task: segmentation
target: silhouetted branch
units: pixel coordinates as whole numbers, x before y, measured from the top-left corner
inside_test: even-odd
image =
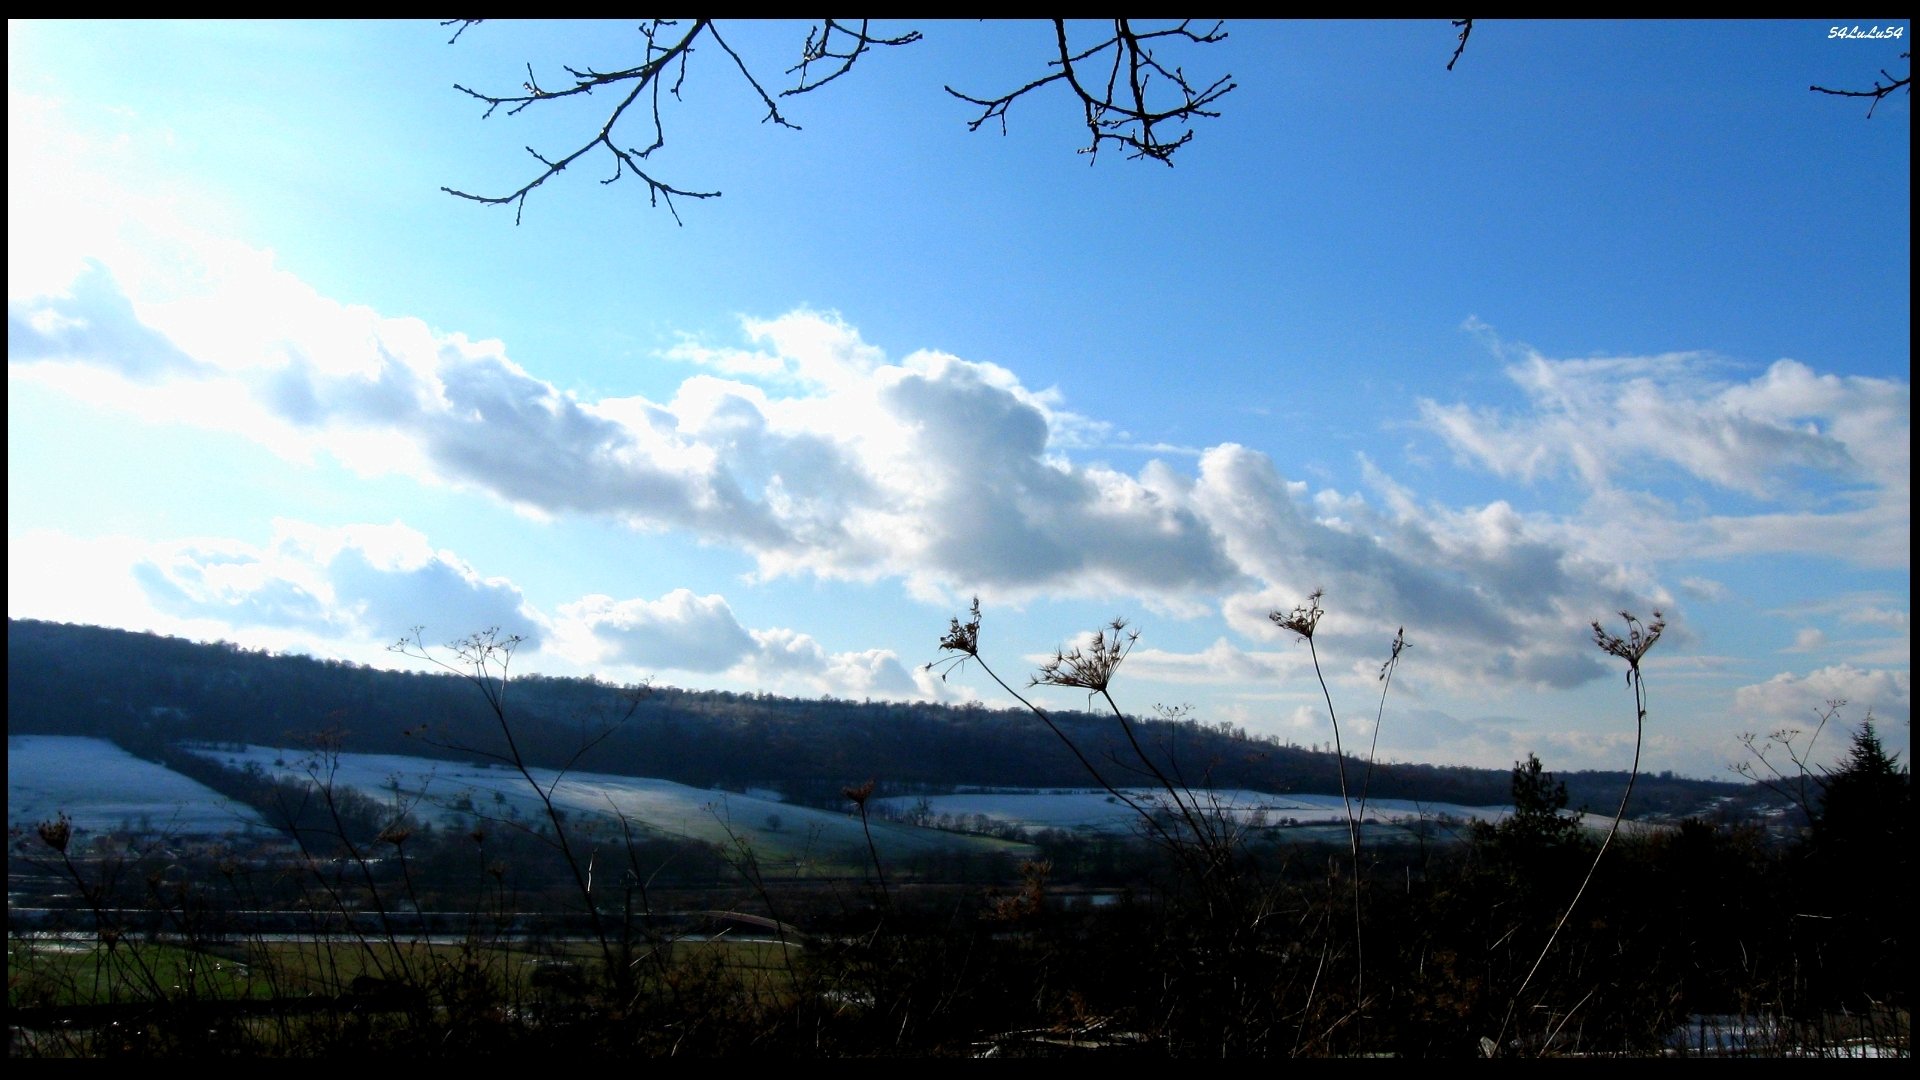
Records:
[[[1906,88],[1911,93],[1911,75],[1897,78],[1881,68],[1880,75],[1884,82],[1876,80],[1872,88],[1865,90],[1846,90],[1829,88],[1817,85],[1811,86],[1809,91],[1834,96],[1856,98],[1872,98],[1873,102],[1868,111],[1867,118],[1871,118],[1879,103],[1899,89]],[[1910,61],[1911,52],[1901,53],[1901,59]]]
[[[526,151],[545,167],[535,178],[509,194],[497,196],[480,195],[448,187],[441,188],[450,195],[489,205],[515,205],[516,225],[521,222],[526,198],[533,190],[600,145],[616,160],[615,173],[601,182],[610,185],[629,171],[647,185],[650,206],[664,201],[677,222],[681,220],[673,203],[674,195],[701,200],[718,196],[719,191],[696,191],[667,184],[640,167],[639,161],[664,145],[664,133],[659,108],[660,85],[665,72],[678,61],[680,71],[669,91],[677,97],[685,72],[685,62],[696,39],[710,28],[708,20],[698,20],[676,40],[663,45],[658,37],[663,30],[679,25],[673,20],[653,20],[640,28],[646,40],[646,62],[636,67],[608,72],[564,67],[574,85],[557,91],[541,87],[530,64],[522,94],[490,95],[456,83],[456,89],[486,104],[483,120],[505,105],[507,116],[516,115],[535,103],[591,93],[599,87],[631,82],[633,87],[612,111],[594,138],[564,157],[552,160],[529,146]],[[614,140],[614,132],[628,109],[644,93],[650,95],[653,141],[644,149],[624,148]]]
[[[922,40],[920,32],[915,30],[893,38],[873,37],[868,33],[869,20],[861,20],[859,31],[851,30],[836,20],[826,19],[818,27],[810,29],[803,48],[803,57],[800,63],[787,70],[787,74],[798,74],[798,82],[794,87],[782,92],[783,97],[807,93],[836,79],[850,70],[859,57],[873,46],[902,46]],[[839,65],[824,77],[812,78],[811,65],[830,60],[839,61]],[[836,32],[851,41],[850,51],[835,51],[834,38]]]
[[[466,30],[484,21],[484,19],[449,19],[440,21],[443,27],[456,27],[454,34],[448,41],[449,45],[456,43]]]
[[[516,226],[522,219],[525,202],[532,191],[599,147],[613,159],[616,168],[601,184],[612,184],[629,173],[646,185],[650,206],[665,204],[677,223],[681,221],[674,198],[707,199],[720,196],[719,190],[695,190],[674,185],[642,167],[641,162],[665,145],[666,137],[661,112],[662,90],[677,100],[687,75],[687,62],[703,34],[724,52],[767,109],[762,121],[797,130],[740,54],[725,40],[712,20],[694,20],[683,28],[677,20],[653,18],[639,27],[646,44],[643,63],[611,72],[562,66],[571,84],[554,90],[541,85],[530,64],[520,93],[491,94],[458,84],[454,88],[485,105],[483,119],[502,109],[510,117],[536,104],[591,93],[603,87],[630,85],[594,136],[563,157],[550,157],[528,145],[527,151],[543,168],[525,184],[503,195],[484,195],[444,186],[449,195],[488,205],[514,205]],[[857,32],[832,19],[809,30],[801,62],[787,72],[799,74],[799,83],[782,97],[811,91],[845,73],[873,46],[909,44],[920,39],[918,31],[892,38],[870,35],[864,21]],[[645,96],[652,138],[643,149],[621,141],[615,133],[630,108]],[[836,60],[839,66],[824,77],[810,79],[809,65]],[[450,44],[479,20],[446,20],[443,25],[458,25]]]
[[[713,38],[734,62],[743,77],[756,93],[767,108],[768,112],[763,121],[794,130],[800,130],[799,126],[790,122],[780,114],[776,103],[767,93],[739,55],[720,35],[718,29],[709,24],[707,29]]]
[[[1826,782],[1813,766],[1813,751],[1819,737],[1829,723],[1847,703],[1845,699],[1827,699],[1824,709],[1816,709],[1818,723],[1803,747],[1796,742],[1804,732],[1795,728],[1780,729],[1769,734],[1763,743],[1755,733],[1743,733],[1738,738],[1749,755],[1771,775],[1762,775],[1750,760],[1729,766],[1734,773],[1792,802],[1802,813],[1806,826],[1811,828],[1818,817],[1817,806],[1818,798],[1825,790]],[[1796,769],[1793,776],[1786,775],[1769,755],[1777,749],[1783,753]]]
[[[1204,46],[1226,40],[1227,35],[1218,22],[1203,32],[1194,32],[1191,19],[1165,29],[1142,32],[1135,29],[1132,20],[1115,19],[1112,35],[1092,47],[1076,51],[1069,45],[1066,20],[1054,20],[1057,56],[1046,65],[1057,70],[998,98],[979,98],[946,86],[947,93],[984,110],[967,126],[975,132],[990,120],[998,119],[1004,135],[1007,113],[1013,102],[1047,84],[1064,80],[1080,99],[1091,140],[1080,152],[1095,156],[1104,143],[1117,143],[1130,151],[1129,158],[1147,158],[1171,165],[1172,155],[1192,139],[1194,119],[1220,115],[1209,107],[1237,87],[1226,74],[1202,88],[1189,80],[1181,66],[1165,66],[1154,54],[1154,43],[1166,40]],[[1082,78],[1083,72],[1097,58],[1108,67],[1103,85]],[[1178,138],[1167,140],[1158,128],[1168,122],[1184,128]],[[1102,55],[1111,51],[1111,63]]]
[[[1452,25],[1459,29],[1458,43],[1447,65],[1447,70],[1451,71],[1463,53],[1473,28],[1474,19],[1457,19],[1452,21]]]

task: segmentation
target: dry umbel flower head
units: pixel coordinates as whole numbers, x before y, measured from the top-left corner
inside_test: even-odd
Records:
[[[1107,627],[1096,633],[1092,642],[1085,646],[1077,646],[1069,651],[1056,651],[1053,659],[1044,664],[1031,679],[1029,685],[1047,685],[1081,688],[1093,693],[1104,692],[1118,666],[1131,650],[1139,636],[1139,631],[1127,631],[1125,619],[1115,618]]]
[[[963,624],[957,616],[950,619],[950,629],[941,639],[939,647],[943,652],[954,654],[939,661],[926,663],[925,669],[931,671],[943,663],[946,669],[941,672],[943,682],[954,666],[962,664],[969,658],[978,659],[978,641],[981,618],[980,602],[976,595],[971,603],[969,620]]]
[[[1651,622],[1643,624],[1633,613],[1623,611],[1619,613],[1626,623],[1628,632],[1624,638],[1610,633],[1596,620],[1592,625],[1596,644],[1604,651],[1627,661],[1629,666],[1628,681],[1639,669],[1640,660],[1659,638],[1665,629],[1663,613],[1656,609]]]
[[[42,842],[56,851],[63,853],[67,851],[72,834],[72,826],[71,821],[65,812],[61,811],[55,819],[38,823],[37,832]]]
[[[1391,644],[1389,658],[1382,664],[1378,677],[1381,682],[1387,680],[1402,654],[1404,650],[1412,646],[1405,639],[1403,626],[1397,632]]]
[[[1324,589],[1316,589],[1310,595],[1306,603],[1294,607],[1291,612],[1286,614],[1276,611],[1269,614],[1269,619],[1282,628],[1293,632],[1310,641],[1313,637],[1319,621],[1324,612],[1319,603],[1324,594]]]

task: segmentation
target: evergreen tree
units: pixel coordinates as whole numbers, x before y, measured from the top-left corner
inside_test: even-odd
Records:
[[[1905,1007],[1910,1001],[1911,976],[1906,945],[1911,893],[1910,771],[1885,749],[1869,716],[1854,734],[1844,763],[1825,777],[1818,818],[1802,849],[1801,895],[1807,908],[1825,915],[1802,930],[1814,939],[1808,977],[1819,998],[1853,1007],[1875,1000]]]
[[[1571,846],[1580,839],[1581,829],[1578,818],[1565,813],[1568,800],[1566,784],[1545,770],[1537,755],[1530,753],[1525,763],[1516,762],[1511,779],[1511,792],[1514,808],[1513,814],[1492,830],[1504,845],[1516,851],[1524,851]]]
[[[1877,849],[1883,857],[1892,846],[1904,853],[1910,807],[1910,771],[1898,763],[1898,754],[1887,754],[1869,715],[1852,738],[1845,763],[1827,775],[1824,782],[1819,815],[1814,824],[1814,846],[1851,857],[1872,857]]]

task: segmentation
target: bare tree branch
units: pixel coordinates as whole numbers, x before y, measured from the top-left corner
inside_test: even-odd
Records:
[[[668,183],[640,164],[667,142],[661,108],[663,91],[678,101],[687,73],[688,60],[703,34],[721,49],[767,109],[762,121],[797,130],[800,126],[787,119],[753,71],[710,19],[693,20],[684,27],[674,19],[653,19],[639,26],[646,45],[642,64],[611,71],[561,66],[571,84],[552,90],[541,84],[530,64],[519,93],[492,94],[458,84],[454,88],[485,105],[483,120],[502,110],[511,117],[537,104],[593,93],[600,88],[627,84],[627,90],[594,136],[565,156],[550,157],[529,146],[525,149],[542,167],[536,176],[513,191],[495,196],[443,186],[447,194],[486,205],[514,205],[516,226],[522,220],[526,200],[532,191],[598,148],[614,160],[613,173],[600,182],[610,185],[630,173],[646,186],[650,205],[664,204],[677,223],[681,223],[674,198],[707,199],[720,196],[719,190],[695,190]],[[864,20],[857,31],[836,20],[824,20],[809,31],[800,62],[786,72],[800,76],[797,86],[781,93],[782,97],[809,92],[848,72],[860,56],[877,46],[907,45],[921,39],[917,31],[894,37],[873,36]],[[645,96],[652,137],[643,149],[623,141],[616,131],[632,106]],[[442,26],[457,26],[449,45],[480,20],[444,20]],[[809,65],[838,61],[838,66],[823,76],[814,77]]]
[[[798,74],[798,81],[794,87],[782,92],[783,97],[807,93],[836,79],[850,70],[859,57],[873,46],[902,46],[918,42],[923,36],[917,30],[892,38],[874,37],[869,34],[869,20],[861,20],[859,31],[851,30],[836,20],[826,19],[817,27],[810,30],[803,47],[803,56],[800,63],[788,69],[787,74]],[[824,77],[813,77],[810,65],[832,60],[840,64]],[[835,32],[851,40],[850,51],[836,52],[834,48]]]
[[[743,77],[756,93],[767,108],[768,112],[763,121],[794,130],[800,130],[799,125],[793,124],[780,114],[777,104],[767,93],[739,55],[720,35],[718,29],[709,25],[709,33],[734,62]]]
[[[1463,53],[1473,28],[1474,19],[1452,19],[1452,25],[1459,29],[1458,43],[1446,67],[1448,71],[1453,70],[1456,63]]]
[[[1155,43],[1169,42],[1208,46],[1227,38],[1219,22],[1197,33],[1188,19],[1168,28],[1139,32],[1131,19],[1113,19],[1111,36],[1078,52],[1070,46],[1066,20],[1054,20],[1057,56],[1046,64],[1055,71],[1000,97],[981,99],[946,86],[947,93],[984,110],[967,125],[972,132],[998,118],[1004,135],[1007,113],[1014,101],[1052,82],[1065,81],[1079,97],[1091,140],[1080,152],[1095,156],[1104,143],[1115,143],[1127,149],[1129,158],[1145,158],[1171,165],[1173,154],[1192,139],[1194,119],[1220,116],[1209,107],[1237,87],[1229,73],[1202,87],[1189,79],[1180,65],[1169,67],[1154,54]],[[1097,59],[1108,66],[1104,86],[1084,80],[1081,73]],[[1159,126],[1170,123],[1183,129],[1177,139],[1163,136]],[[1110,62],[1102,55],[1111,51]]]
[[[816,91],[850,72],[861,58],[878,47],[906,46],[923,39],[915,29],[891,37],[872,33],[870,21],[823,19],[808,28],[798,62],[784,70],[795,84],[774,94],[711,20],[651,19],[638,26],[646,46],[641,64],[610,71],[562,66],[567,81],[553,89],[542,84],[530,63],[519,92],[495,94],[455,83],[455,89],[486,106],[481,117],[515,116],[535,105],[623,86],[625,90],[595,134],[566,154],[556,157],[526,145],[539,170],[526,183],[502,194],[482,194],[445,185],[443,192],[484,205],[513,205],[517,226],[532,192],[586,156],[603,150],[615,168],[600,183],[609,186],[630,174],[645,186],[650,206],[665,205],[677,224],[682,223],[675,198],[703,200],[720,197],[721,191],[684,188],[659,177],[646,163],[668,142],[662,108],[663,93],[679,102],[697,44],[704,35],[719,47],[766,109],[761,122],[796,130],[800,128],[782,112],[780,100]],[[966,125],[973,132],[997,120],[1004,136],[1013,104],[1053,83],[1064,83],[1079,101],[1089,139],[1078,151],[1092,158],[1107,144],[1118,145],[1129,159],[1148,159],[1172,166],[1175,153],[1194,139],[1196,120],[1218,117],[1217,102],[1238,87],[1229,73],[1210,80],[1189,77],[1183,66],[1162,56],[1226,40],[1222,21],[1197,29],[1193,19],[1165,23],[1148,30],[1140,20],[1108,19],[1099,41],[1076,48],[1071,42],[1083,25],[1055,19],[1053,56],[1044,62],[1044,73],[999,96],[981,97],[946,86],[946,93],[981,110]],[[1883,69],[1870,89],[1809,88],[1818,94],[1871,100],[1867,116],[1897,90],[1911,91],[1910,74],[1896,77]],[[1452,19],[1457,41],[1446,66],[1453,71],[1468,45],[1476,19]],[[644,96],[638,125],[651,125],[650,138],[640,147],[620,127]],[[440,25],[453,31],[447,43],[454,44],[483,19],[446,19]]]
[[[456,27],[454,34],[448,41],[449,45],[456,43],[466,30],[484,21],[484,19],[449,19],[440,21],[442,27]]]
[[[508,116],[516,115],[536,103],[591,93],[599,87],[629,82],[634,84],[593,138],[563,158],[550,159],[529,146],[526,151],[546,168],[532,180],[506,195],[484,196],[445,186],[443,192],[486,205],[515,205],[515,225],[521,222],[527,195],[599,145],[615,159],[614,174],[601,182],[609,185],[630,171],[647,186],[651,206],[663,201],[677,222],[681,221],[672,200],[676,195],[696,199],[716,198],[721,192],[685,190],[658,179],[640,166],[640,161],[665,144],[659,109],[659,93],[662,76],[677,60],[681,72],[669,91],[676,96],[685,73],[685,61],[696,39],[711,26],[707,20],[698,20],[677,39],[663,45],[658,37],[662,31],[679,25],[673,20],[654,20],[640,28],[646,40],[646,62],[636,67],[609,72],[563,68],[573,80],[573,86],[552,91],[541,86],[530,65],[521,94],[491,95],[457,84],[455,88],[487,105],[483,120],[504,106]],[[644,93],[651,94],[653,141],[644,149],[625,148],[614,140],[614,132],[629,107]]]
[[[1867,118],[1871,119],[1879,103],[1898,90],[1905,87],[1910,97],[1911,89],[1911,74],[1897,78],[1881,68],[1880,75],[1884,82],[1876,80],[1870,90],[1852,90],[1836,89],[1815,85],[1809,88],[1811,92],[1841,97],[1874,99],[1867,112]],[[1910,61],[1911,52],[1900,54],[1901,59]]]

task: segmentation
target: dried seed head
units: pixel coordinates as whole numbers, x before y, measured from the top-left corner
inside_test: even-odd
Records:
[[[1627,635],[1623,637],[1609,633],[1597,620],[1592,625],[1596,644],[1604,651],[1627,661],[1629,668],[1629,680],[1638,671],[1640,660],[1660,637],[1666,626],[1662,612],[1655,609],[1652,622],[1644,624],[1630,612],[1619,612],[1627,626]]]
[[[977,596],[972,599],[969,621],[963,624],[957,617],[951,619],[949,632],[941,639],[939,646],[944,653],[952,654],[926,664],[925,670],[931,671],[940,666],[944,665],[941,675],[943,682],[954,667],[963,664],[969,658],[978,660],[978,640],[981,617],[979,600]]]
[[[48,846],[59,852],[66,853],[72,834],[72,824],[63,810],[54,820],[40,822],[37,827],[38,836]]]
[[[1284,614],[1277,611],[1269,613],[1270,620],[1284,629],[1291,631],[1308,640],[1312,640],[1319,621],[1324,612],[1319,603],[1325,590],[1316,589],[1310,595],[1306,603],[1297,606],[1289,613]]]
[[[969,621],[964,624],[956,617],[951,620],[949,632],[941,639],[940,647],[943,651],[956,652],[968,656],[978,656],[978,636],[981,619],[979,599],[975,597],[972,601]]]
[[[1388,677],[1404,650],[1411,647],[1404,637],[1404,626],[1397,631],[1392,643],[1389,659],[1382,664],[1378,678],[1383,681]]]
[[[1049,685],[1080,688],[1093,692],[1102,692],[1106,690],[1115,671],[1131,650],[1139,635],[1139,631],[1127,631],[1124,619],[1116,618],[1103,631],[1098,631],[1090,645],[1056,652],[1052,660],[1043,665],[1030,680],[1030,685]]]

